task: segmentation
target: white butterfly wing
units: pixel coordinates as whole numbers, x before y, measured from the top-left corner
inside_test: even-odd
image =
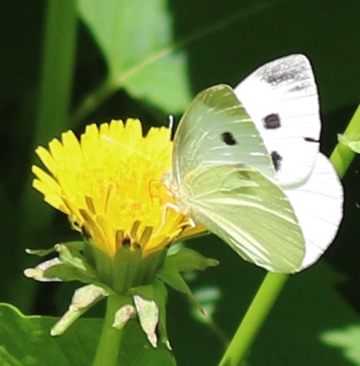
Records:
[[[265,147],[259,132],[230,87],[226,85],[216,85],[205,90],[197,95],[188,108],[181,119],[174,138],[173,165],[175,182],[179,185],[186,174],[201,166],[211,165],[236,164],[242,163],[254,167],[270,177],[275,176],[271,158]]]
[[[319,111],[318,93],[312,69],[309,61],[304,55],[294,54],[268,63],[258,69],[249,76],[234,89],[235,93],[255,123],[260,132],[268,151],[272,156],[277,168],[275,179],[280,185],[285,185],[299,182],[306,179],[311,172],[319,149],[319,138],[321,126]]]
[[[319,153],[317,157],[314,169],[309,179],[306,183],[295,189],[289,189],[285,191],[291,203],[295,213],[298,219],[306,241],[306,248],[305,257],[299,270],[306,268],[316,262],[333,240],[338,230],[343,214],[343,189],[337,174],[334,169],[331,163],[323,154]]]
[[[269,271],[291,273],[297,270],[301,264],[304,254],[304,239],[296,218],[286,196],[280,188],[257,170],[247,166],[219,165],[217,166],[204,166],[194,170],[185,176],[179,194],[179,199],[181,203],[181,210],[188,213],[196,222],[202,224],[232,247],[243,259],[256,264]]]

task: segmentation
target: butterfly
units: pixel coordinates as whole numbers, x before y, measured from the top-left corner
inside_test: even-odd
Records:
[[[179,203],[179,210],[223,240],[245,260],[272,272],[287,273],[297,272],[315,263],[335,237],[342,218],[343,192],[339,179],[331,163],[319,150],[319,140],[321,127],[318,92],[310,62],[304,55],[294,54],[270,62],[257,69],[234,89],[222,84],[211,87],[199,93],[184,113],[174,136],[172,192]]]

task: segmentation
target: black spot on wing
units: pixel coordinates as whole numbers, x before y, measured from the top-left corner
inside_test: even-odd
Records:
[[[274,167],[276,171],[280,171],[279,170],[281,166],[281,162],[283,158],[282,157],[277,151],[272,151],[271,154],[270,153],[273,163]]]
[[[223,142],[226,142],[224,143],[231,146],[232,145],[238,144],[234,137],[232,133],[228,132],[223,132],[221,136]]]
[[[272,113],[263,118],[263,124],[266,129],[275,129],[281,127],[281,122],[279,114],[275,113]]]
[[[313,142],[318,143],[319,141],[310,137],[304,137],[304,140],[307,142]]]
[[[294,73],[288,72],[281,72],[280,70],[276,72],[273,72],[265,77],[266,82],[274,86],[275,86],[281,83],[286,82],[290,80],[293,80],[295,76]]]
[[[289,89],[289,93],[296,92],[296,93],[301,91],[305,89],[306,88],[306,84],[302,84],[304,85],[296,85],[293,87]]]

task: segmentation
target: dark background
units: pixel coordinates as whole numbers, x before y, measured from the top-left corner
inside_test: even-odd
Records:
[[[69,230],[67,219],[43,203],[40,194],[29,190],[31,183],[30,166],[35,159],[33,149],[38,144],[45,144],[69,127],[80,133],[87,123],[108,121],[112,118],[138,117],[148,126],[166,124],[169,112],[179,117],[193,95],[208,86],[224,82],[234,86],[253,70],[268,61],[292,53],[305,53],[310,59],[314,68],[319,89],[323,120],[322,149],[329,156],[337,141],[336,134],[344,131],[359,102],[360,90],[360,2],[354,0],[290,1],[257,2],[243,1],[148,1],[145,10],[139,1],[133,1],[132,18],[120,25],[127,41],[126,48],[113,49],[114,59],[123,57],[126,62],[118,65],[117,74],[122,75],[149,55],[168,50],[120,85],[82,118],[74,121],[72,117],[86,95],[97,88],[113,67],[80,9],[69,115],[69,119],[57,125],[50,117],[48,129],[38,133],[39,88],[42,70],[42,50],[47,1],[4,0],[0,6],[0,62],[1,184],[0,189],[1,219],[0,266],[1,270],[0,301],[12,303],[28,314],[45,314],[57,316],[64,312],[76,285],[36,284],[22,275],[23,268],[37,264],[37,259],[25,255],[24,248],[47,248],[58,242],[78,237]],[[339,348],[328,346],[323,333],[335,330],[343,330],[359,321],[360,304],[359,189],[359,163],[356,159],[343,180],[346,200],[344,219],[337,238],[318,264],[300,274],[292,276],[258,338],[249,359],[251,365],[354,365]],[[262,270],[247,264],[216,238],[207,236],[188,244],[205,255],[220,260],[221,265],[188,279],[193,291],[205,288],[216,290],[213,328],[193,317],[193,309],[186,299],[170,291],[168,322],[169,334],[179,365],[195,365],[216,364],[223,350],[222,333],[229,340],[265,274]],[[153,23],[158,32],[144,53],[136,41],[144,40]],[[166,76],[178,61],[185,65],[177,75]],[[117,23],[115,14],[107,23],[111,25]],[[161,16],[155,16],[160,8],[167,11]],[[111,0],[102,3],[111,6]]]

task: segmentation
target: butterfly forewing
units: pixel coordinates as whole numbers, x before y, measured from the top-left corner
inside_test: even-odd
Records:
[[[296,183],[305,180],[310,174],[316,159],[319,147],[319,138],[321,126],[319,111],[318,93],[312,69],[309,61],[304,55],[296,54],[281,58],[266,64],[255,71],[236,87],[234,91],[259,130],[266,146],[274,161],[274,165],[277,171],[275,178],[278,183],[283,185]]]
[[[254,167],[270,177],[274,175],[274,171],[270,155],[265,147],[259,132],[230,87],[226,85],[218,85],[207,89],[197,95],[186,111],[181,120],[175,135],[174,142],[173,163],[175,179],[179,185],[186,174],[202,166],[211,165],[236,164],[243,163]]]
[[[188,212],[195,222],[205,225],[210,231],[218,236],[228,244],[244,259],[270,271],[288,273],[295,272],[299,267],[304,255],[304,239],[296,217],[286,196],[280,188],[257,170],[247,166],[220,165],[216,166],[204,166],[196,169],[185,176],[180,193],[183,210]]]

